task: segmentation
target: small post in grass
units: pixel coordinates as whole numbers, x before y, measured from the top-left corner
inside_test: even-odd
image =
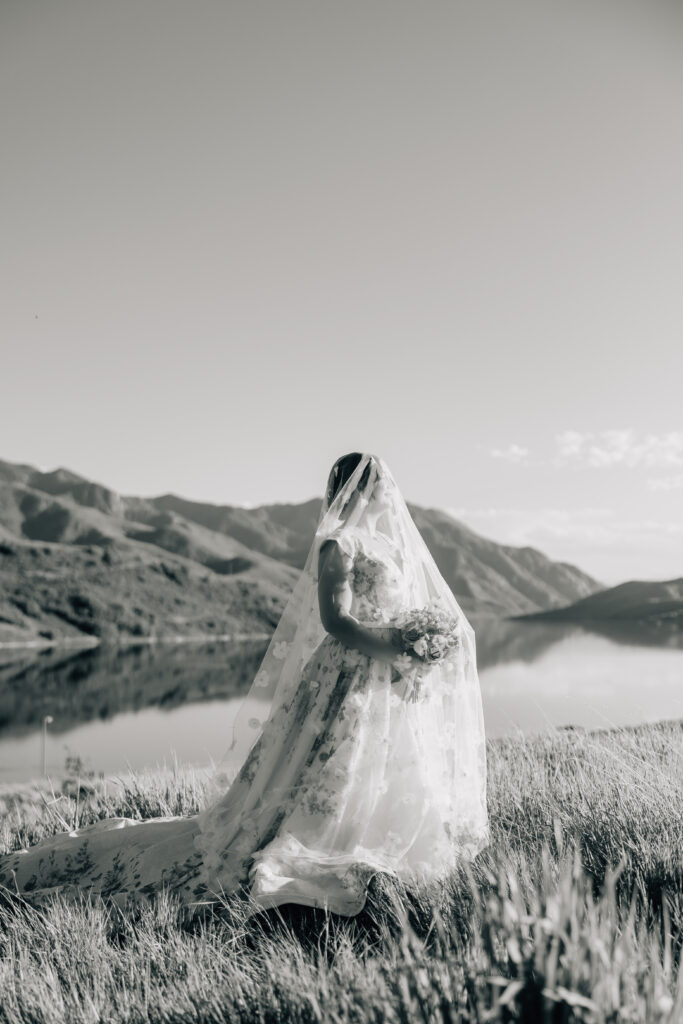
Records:
[[[46,747],[47,735],[47,726],[53,722],[53,717],[50,715],[45,715],[43,718],[42,739],[41,743],[42,763],[42,773],[43,777],[47,777],[47,751]]]

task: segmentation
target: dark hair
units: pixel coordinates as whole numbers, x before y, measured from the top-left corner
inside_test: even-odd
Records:
[[[363,453],[353,452],[340,457],[333,466],[328,479],[327,495],[327,504],[330,505],[339,491],[351,476],[363,458]],[[372,461],[368,462],[358,484],[358,489],[361,493],[368,483]]]

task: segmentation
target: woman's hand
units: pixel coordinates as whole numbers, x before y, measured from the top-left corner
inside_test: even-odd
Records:
[[[380,627],[375,630],[378,636],[382,638],[385,644],[385,651],[382,660],[386,660],[392,662],[399,656],[404,653],[402,633],[400,628],[396,627]]]
[[[379,626],[364,626],[355,619],[348,623],[345,632],[334,634],[345,644],[380,661],[390,664],[403,653],[401,632],[398,628]]]

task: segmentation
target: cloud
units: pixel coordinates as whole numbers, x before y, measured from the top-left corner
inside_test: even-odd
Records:
[[[598,432],[566,430],[555,435],[555,450],[550,463],[558,467],[571,466],[579,468],[640,468],[670,469],[683,467],[683,431],[673,431],[661,434],[640,434],[631,428],[623,429],[610,429]],[[510,463],[532,465],[530,448],[511,442],[507,447],[490,449],[489,456]],[[648,487],[652,490],[672,490],[682,486],[683,474],[675,474],[670,476],[648,481]],[[533,464],[540,466],[544,464],[544,460],[536,460]]]
[[[640,436],[632,429],[614,429],[598,432],[582,432],[570,430],[555,435],[556,452],[554,461],[556,465],[582,465],[594,468],[615,467],[635,468],[640,467],[668,468],[683,466],[683,431],[674,431],[658,435],[652,434]]]
[[[683,537],[683,522],[675,521],[621,519],[615,509],[602,507],[585,507],[573,508],[543,507],[535,509],[509,508],[451,508],[447,510],[453,517],[477,524],[476,529],[505,537],[508,543],[523,545],[551,539],[570,540],[608,546],[619,545],[625,543],[639,545],[660,535],[664,537]]]
[[[494,448],[490,451],[490,455],[495,458],[518,464],[526,461],[531,451],[526,447],[511,443],[507,448],[503,449]]]
[[[576,431],[569,430],[556,435],[557,453],[559,458],[569,458],[573,456],[577,456],[581,454],[581,450],[586,438],[590,436]]]
[[[612,527],[616,512],[611,508],[587,507],[573,509],[546,507],[527,509],[509,507],[505,508],[449,508],[447,512],[456,518],[464,520],[484,534],[514,545],[522,546],[539,544],[541,539],[565,539],[609,543],[613,536]]]
[[[670,491],[683,488],[683,474],[679,474],[661,478],[652,478],[647,481],[647,485],[650,490],[657,491]]]
[[[668,579],[683,576],[683,523],[679,521],[642,520],[623,517],[616,509],[586,506],[577,508],[544,507],[533,509],[511,507],[493,508],[448,508],[449,513],[486,537],[515,546],[533,546],[554,559],[571,562],[608,584],[630,579]]]

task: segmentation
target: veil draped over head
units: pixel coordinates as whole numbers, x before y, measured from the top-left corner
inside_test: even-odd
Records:
[[[362,550],[366,567],[378,561],[393,568],[385,601],[381,589],[373,592],[373,600],[363,601],[363,566],[356,563],[351,586],[355,593],[353,614],[364,627],[400,626],[408,613],[437,601],[457,623],[459,644],[447,659],[419,669],[423,674],[419,700],[404,705],[405,716],[410,716],[412,735],[419,737],[419,748],[425,750],[430,783],[442,796],[443,814],[455,842],[473,855],[487,842],[485,733],[477,668],[474,631],[436,565],[409,512],[404,499],[384,459],[365,453],[341,487],[332,468],[318,523],[303,571],[288,601],[251,686],[234,719],[232,742],[213,776],[213,796],[223,795],[263,732],[268,719],[294,697],[306,665],[328,635],[321,621],[317,590],[319,552],[326,539],[336,540],[347,554]],[[393,669],[392,684],[399,697],[406,681]]]

